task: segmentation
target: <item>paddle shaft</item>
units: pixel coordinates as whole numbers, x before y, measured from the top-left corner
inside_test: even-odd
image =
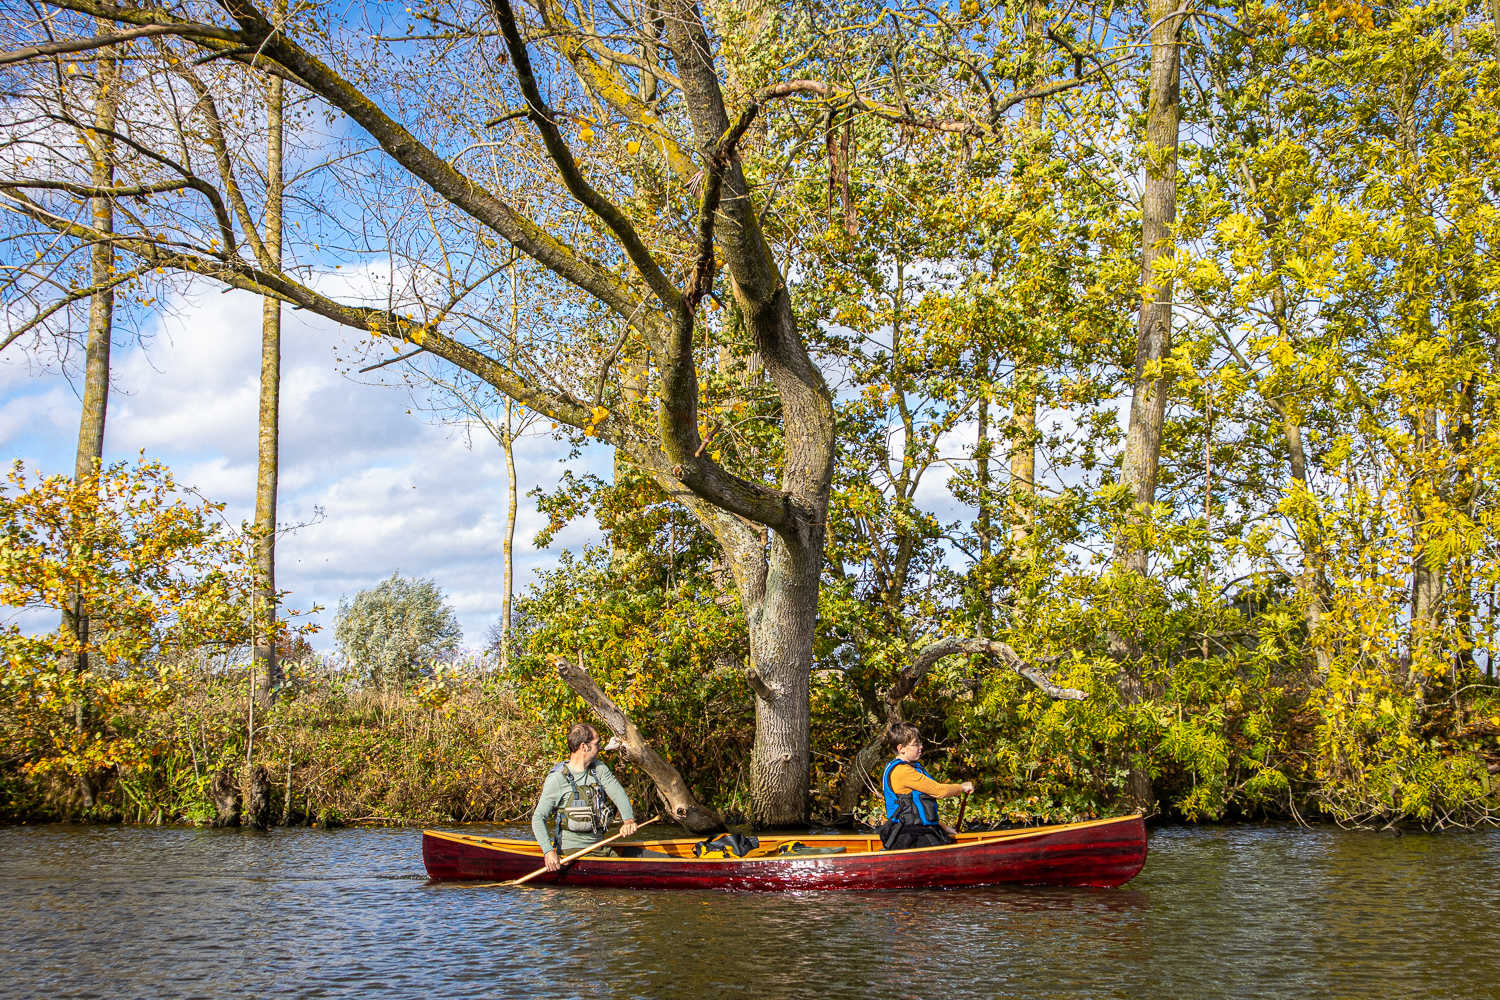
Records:
[[[594,851],[627,835],[623,831],[615,835],[565,857],[559,863],[559,870],[564,866]],[[518,886],[549,870],[545,866],[509,883],[504,883],[510,886]],[[637,830],[658,821],[661,817],[654,817],[637,825]]]
[[[962,798],[959,814],[954,828],[956,833],[961,833],[964,815],[967,803],[968,793],[965,793]]]

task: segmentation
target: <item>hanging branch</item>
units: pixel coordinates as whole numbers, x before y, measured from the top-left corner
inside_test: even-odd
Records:
[[[723,820],[716,811],[699,803],[677,770],[650,747],[634,723],[614,701],[600,689],[584,667],[581,650],[576,664],[556,654],[548,654],[547,660],[556,669],[559,676],[592,710],[599,719],[620,740],[622,752],[650,777],[674,821],[697,833],[723,830]]]

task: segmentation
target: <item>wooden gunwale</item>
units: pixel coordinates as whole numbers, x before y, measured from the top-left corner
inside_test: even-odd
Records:
[[[882,849],[877,835],[857,836],[825,835],[790,836],[761,839],[763,844],[768,840],[778,843],[801,842],[810,847],[844,845],[852,841],[866,841],[865,850],[848,850],[842,855],[826,855],[821,857],[851,859],[874,855],[883,858],[949,852],[979,845],[1044,836],[1120,823],[1141,818],[1141,813],[1068,824],[958,834],[953,844],[892,851]],[[630,864],[655,863],[741,864],[765,861],[784,863],[795,856],[770,854],[725,858],[698,858],[690,855],[660,858],[589,857],[590,864],[626,863]],[[537,857],[542,857],[541,847],[531,840],[493,838],[424,829],[424,837],[431,837]],[[702,841],[690,838],[620,842],[619,846],[634,848],[690,847]]]

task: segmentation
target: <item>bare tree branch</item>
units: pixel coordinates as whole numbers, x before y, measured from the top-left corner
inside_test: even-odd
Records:
[[[56,42],[29,47],[0,54],[0,65],[7,65],[43,57],[91,50],[140,38],[168,35],[177,35],[233,41],[239,38],[237,33],[230,30],[199,25],[180,25],[151,24],[143,27],[122,32]]]

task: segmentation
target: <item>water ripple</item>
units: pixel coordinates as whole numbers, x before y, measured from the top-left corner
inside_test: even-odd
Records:
[[[607,998],[624,997],[968,998],[1017,997],[1122,998],[1495,997],[1500,966],[1489,936],[1500,914],[1500,835],[1386,836],[1274,825],[1156,831],[1144,873],[1122,890],[994,888],[955,891],[773,894],[487,887],[427,881],[421,869],[419,832],[404,830],[278,830],[269,834],[148,828],[15,827],[0,829],[0,997],[110,998],[281,997]]]

